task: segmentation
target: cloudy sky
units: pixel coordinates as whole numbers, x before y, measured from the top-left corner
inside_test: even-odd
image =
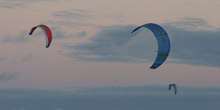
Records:
[[[0,59],[0,108],[6,110],[104,110],[144,110],[148,109],[159,110],[163,109],[168,110],[174,109],[183,110],[187,109],[192,110],[198,109],[203,110],[219,108],[220,88],[220,63],[220,51],[218,47],[220,46],[220,24],[219,20],[220,0],[186,0],[182,1],[172,0],[63,0],[0,0],[1,25],[0,36],[0,48],[1,52]],[[171,42],[171,51],[165,63],[158,68],[154,70],[149,69],[156,57],[157,46],[157,42],[151,31],[144,29],[132,34],[130,33],[134,28],[147,23],[155,23],[161,25],[167,32]],[[44,35],[40,29],[36,29],[34,33],[30,36],[28,34],[31,28],[40,24],[45,24],[52,30],[53,38],[50,48],[46,48]],[[174,96],[173,91],[168,90],[169,83],[176,83],[178,87],[178,93]]]

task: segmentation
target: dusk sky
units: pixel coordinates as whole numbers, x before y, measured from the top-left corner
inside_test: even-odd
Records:
[[[0,109],[5,110],[147,110],[199,110],[216,109],[220,108],[220,48],[220,1],[218,0],[120,0],[13,0],[0,0],[1,25],[0,36]],[[155,23],[161,25],[167,32],[169,36],[171,44],[170,54],[165,62],[155,70],[149,69],[156,57],[157,46],[157,42],[153,34],[150,30],[143,28],[136,32],[131,34],[131,31],[137,27],[147,23]],[[43,32],[37,28],[33,34],[29,35],[30,28],[40,24],[45,24],[52,30],[53,38],[50,48],[46,48],[46,43]],[[179,89],[175,96],[173,91],[168,91],[168,84],[175,83]]]

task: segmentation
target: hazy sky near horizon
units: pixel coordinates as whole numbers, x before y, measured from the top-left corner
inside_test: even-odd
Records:
[[[117,87],[108,87],[92,88],[80,89],[75,91],[51,90],[40,89],[20,88],[0,89],[0,102],[1,109],[8,110],[70,110],[104,110],[144,110],[148,109],[159,110],[176,110],[174,109],[183,110],[187,109],[190,110],[200,109],[199,110],[215,109],[219,109],[219,98],[220,88],[209,88],[187,87],[179,87],[178,93],[174,96],[174,91],[169,91],[167,86],[157,86],[139,86]]]
[[[171,83],[175,83],[179,86],[195,92],[190,93],[186,92],[178,97],[180,106],[184,108],[184,103],[194,109],[198,108],[202,110],[204,106],[197,107],[209,102],[208,107],[212,106],[219,108],[215,100],[220,101],[215,97],[219,97],[220,73],[220,55],[219,44],[220,36],[220,24],[219,20],[220,0],[186,0],[182,1],[172,0],[37,0],[0,0],[1,25],[0,36],[0,93],[3,97],[5,92],[10,91],[18,92],[23,96],[26,92],[35,95],[35,90],[43,94],[55,94],[65,93],[62,97],[62,102],[66,97],[79,98],[82,102],[89,97],[80,96],[75,97],[76,91],[72,91],[73,93],[66,93],[66,90],[77,90],[83,88],[97,88],[93,90],[97,91],[104,89],[99,87],[109,88],[110,91],[114,90],[116,86],[124,91],[125,88],[132,90],[139,88],[145,88],[141,93],[145,90],[151,90],[154,84],[160,88],[156,90],[152,97],[148,93],[144,94],[145,100],[142,96],[134,97],[127,97],[123,95],[113,94],[115,98],[117,96],[123,97],[121,101],[137,99],[148,101],[162,92],[157,92],[165,88]],[[170,38],[171,44],[171,51],[165,63],[155,70],[149,69],[156,57],[157,43],[155,38],[149,30],[144,28],[135,33],[131,34],[131,32],[134,28],[147,23],[155,23],[161,25],[167,32]],[[50,48],[46,48],[44,35],[40,29],[36,29],[34,33],[30,36],[28,34],[31,28],[40,24],[45,24],[52,30],[53,38]],[[4,106],[6,110],[21,110],[40,109],[36,105],[25,106],[19,105],[14,108]],[[213,93],[211,98],[207,96],[213,92],[201,93],[204,89],[198,89],[198,87],[209,89],[214,87],[217,92]],[[94,100],[98,97],[96,105],[102,101],[103,95],[109,94],[102,91],[100,96],[89,98],[89,100]],[[49,105],[44,105],[53,110],[66,110],[65,105],[50,108]],[[195,101],[200,101],[194,107],[186,101],[191,99]],[[183,97],[185,96],[195,94],[197,90],[204,97],[197,96],[193,97]],[[115,106],[115,110],[127,109],[124,102],[121,106]],[[109,97],[103,101],[116,104],[117,98],[107,100]],[[163,100],[169,99],[170,94],[162,94]],[[7,95],[3,98],[8,99],[5,103],[14,98]],[[160,107],[154,106],[149,106],[149,109],[161,109]],[[138,110],[146,108],[143,102]],[[59,97],[52,96],[47,99],[59,99]],[[95,106],[93,110],[102,109],[104,108]],[[24,100],[28,102],[28,98],[26,99],[19,98],[15,100]],[[89,109],[79,106],[75,109]],[[94,96],[93,91],[87,93]],[[140,105],[136,101],[134,107]],[[136,96],[140,91],[133,93]],[[174,99],[169,104],[174,102],[178,99]],[[156,97],[155,101],[160,99],[160,97]],[[36,99],[29,103],[35,103]],[[56,105],[59,101],[52,103]],[[42,97],[40,100],[47,100]],[[126,103],[135,103],[131,101]],[[80,103],[84,105],[89,103]],[[51,89],[46,91],[43,89]]]

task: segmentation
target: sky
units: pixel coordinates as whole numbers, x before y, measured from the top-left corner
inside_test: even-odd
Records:
[[[192,110],[198,109],[203,110],[219,108],[220,86],[220,58],[219,56],[220,24],[219,20],[220,0],[186,0],[182,1],[172,0],[83,0],[0,0],[1,27],[0,34],[0,104],[0,108],[6,110],[104,110],[144,110],[148,109],[157,110],[163,109],[168,110],[176,109],[181,110],[187,109]],[[131,34],[131,31],[137,27],[147,23],[157,23],[165,29],[169,36],[171,44],[171,49],[167,60],[158,68],[154,70],[149,69],[156,57],[157,46],[157,42],[151,31],[145,28],[140,29],[138,32]],[[32,36],[28,35],[31,28],[40,24],[46,24],[51,30],[53,35],[53,39],[49,48],[45,48],[46,44],[45,38],[43,33],[40,29],[36,29]],[[175,96],[173,92],[168,90],[168,84],[175,83],[178,88],[178,92]]]

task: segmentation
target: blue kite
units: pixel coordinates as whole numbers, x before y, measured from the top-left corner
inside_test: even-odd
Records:
[[[147,28],[152,31],[156,38],[158,43],[158,51],[156,59],[152,66],[151,65],[150,69],[155,69],[161,65],[167,58],[170,50],[170,41],[168,35],[164,29],[160,26],[156,24],[152,23],[148,23],[138,27],[131,32],[132,33],[143,27]]]

